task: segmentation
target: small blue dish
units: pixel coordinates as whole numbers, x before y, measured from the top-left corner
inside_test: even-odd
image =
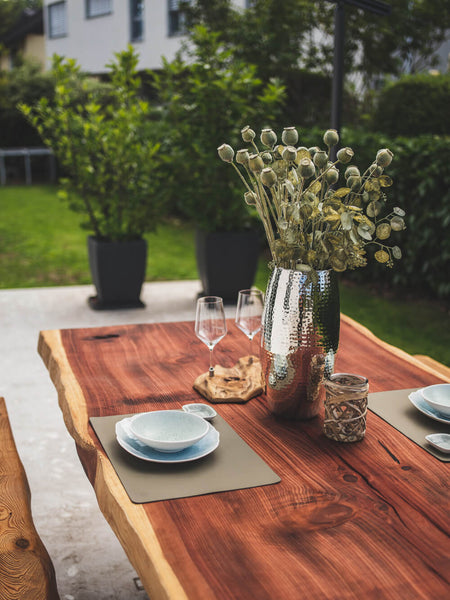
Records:
[[[217,412],[210,406],[206,404],[202,403],[193,403],[187,404],[182,407],[183,411],[191,414],[195,414],[199,416],[208,421],[211,420],[217,416]]]

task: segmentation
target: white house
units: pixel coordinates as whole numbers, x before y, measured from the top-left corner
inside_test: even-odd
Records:
[[[139,69],[154,69],[161,66],[161,56],[165,56],[168,60],[172,60],[179,47],[183,32],[183,15],[179,8],[179,0],[44,0],[44,23],[46,54],[48,62],[54,54],[76,59],[84,71],[95,73],[105,72],[104,65],[112,60],[113,53],[125,49],[130,42],[140,55]],[[242,8],[248,6],[249,0],[233,0],[236,6]]]

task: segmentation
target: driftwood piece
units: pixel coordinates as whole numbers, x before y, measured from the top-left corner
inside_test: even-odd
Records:
[[[59,600],[53,564],[34,526],[30,505],[31,495],[25,472],[17,451],[11,429],[4,399],[0,397],[0,600]]]
[[[197,377],[193,385],[194,389],[204,396],[208,400],[213,403],[244,403],[264,392],[265,386],[260,362],[258,358],[254,356],[247,356],[240,358],[233,368],[225,368],[219,365],[214,367],[215,374],[211,378],[208,371]]]

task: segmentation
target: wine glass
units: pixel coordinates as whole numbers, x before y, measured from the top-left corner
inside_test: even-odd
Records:
[[[195,329],[196,336],[207,345],[210,351],[210,356],[209,377],[214,376],[213,358],[212,360],[214,346],[226,335],[227,331],[223,302],[222,298],[215,296],[206,296],[198,299],[197,303]]]
[[[247,289],[239,291],[235,322],[237,326],[250,340],[250,355],[252,355],[252,341],[254,337],[261,329],[261,321],[264,304],[264,295],[259,289]]]

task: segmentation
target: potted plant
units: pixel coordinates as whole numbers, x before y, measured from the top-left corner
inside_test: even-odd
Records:
[[[261,240],[259,223],[254,208],[242,203],[239,186],[232,174],[224,173],[214,158],[215,149],[224,137],[238,139],[239,132],[235,124],[245,115],[257,121],[264,112],[265,118],[275,117],[283,95],[283,89],[275,83],[264,86],[256,76],[254,67],[238,60],[232,51],[221,46],[219,34],[208,31],[204,26],[197,26],[191,31],[189,41],[172,62],[164,61],[162,71],[154,77],[161,102],[163,119],[170,137],[167,141],[167,151],[171,157],[166,176],[164,188],[173,211],[190,220],[196,226],[196,253],[198,270],[205,294],[221,296],[225,301],[236,301],[238,290],[251,287],[255,276]]]
[[[392,185],[392,179],[383,172],[390,165],[393,155],[387,148],[379,150],[373,163],[363,172],[350,163],[354,154],[351,148],[345,147],[338,150],[336,161],[331,159],[333,148],[340,142],[336,130],[327,130],[322,138],[326,148],[299,146],[299,135],[294,127],[284,128],[280,142],[272,129],[263,129],[260,136],[262,150],[255,144],[256,132],[248,126],[242,130],[242,137],[247,146],[235,152],[229,144],[222,144],[218,149],[220,158],[233,166],[244,186],[246,202],[255,206],[263,224],[272,256],[272,272],[267,289],[263,319],[262,358],[269,406],[274,413],[293,418],[311,418],[319,412],[323,378],[332,375],[339,338],[339,297],[336,273],[367,265],[365,246],[376,245],[375,260],[390,267],[401,255],[400,248],[387,242],[393,233],[404,229],[404,211],[397,206],[389,210],[385,189]],[[339,167],[346,167],[341,175]]]
[[[73,211],[85,216],[81,226],[91,232],[88,238],[88,250],[91,272],[97,295],[88,300],[93,309],[107,309],[144,306],[140,300],[140,291],[145,278],[147,245],[144,234],[155,229],[163,215],[163,202],[158,190],[159,143],[155,139],[155,132],[150,120],[150,105],[139,97],[140,81],[136,72],[138,57],[130,46],[126,51],[115,54],[115,60],[107,65],[110,75],[110,83],[102,84],[83,75],[75,61],[54,56],[52,72],[55,83],[55,98],[51,103],[44,97],[32,106],[22,105],[21,110],[36,128],[46,144],[52,148],[63,173],[59,194]]]

